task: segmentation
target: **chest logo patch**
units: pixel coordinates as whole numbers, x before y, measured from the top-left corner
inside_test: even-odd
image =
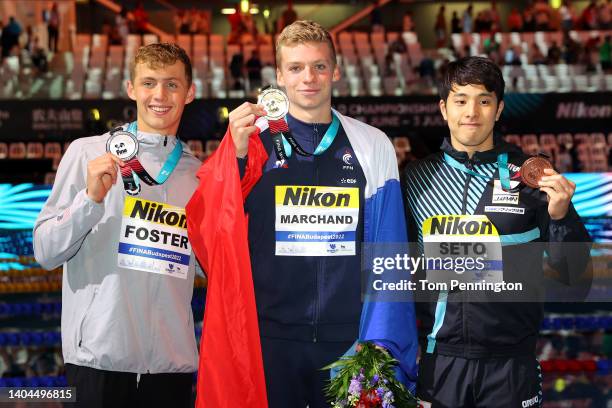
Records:
[[[519,205],[519,192],[513,192],[503,191],[500,180],[494,180],[494,184],[492,196],[492,204]],[[510,188],[513,189],[517,187],[519,183],[518,181],[514,181],[510,180]]]

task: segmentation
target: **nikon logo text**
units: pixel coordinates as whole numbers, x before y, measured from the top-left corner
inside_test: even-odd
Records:
[[[134,204],[134,206],[130,214],[130,218],[137,218],[158,223],[164,224],[168,226],[176,226],[180,228],[186,228],[186,216],[170,210],[165,210],[162,204],[148,202],[144,202],[137,200]]]
[[[430,233],[432,235],[440,234],[451,235],[475,235],[479,234],[484,235],[489,235],[493,234],[493,224],[489,221],[483,221],[481,222],[472,220],[470,221],[464,221],[459,217],[447,216],[449,217],[439,217],[433,218],[431,222]]]
[[[289,187],[286,190],[283,202],[283,205],[304,205],[313,206],[336,207],[349,207],[350,203],[350,194],[326,192],[324,193],[317,193],[317,187],[299,187],[293,188]]]

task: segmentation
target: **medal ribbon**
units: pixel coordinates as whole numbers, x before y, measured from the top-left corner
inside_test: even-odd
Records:
[[[127,193],[131,195],[137,195],[141,190],[141,186],[139,180],[142,179],[147,185],[161,185],[167,180],[176,167],[182,155],[183,149],[181,141],[177,140],[174,148],[168,157],[157,177],[153,178],[144,168],[136,155],[125,163],[127,164],[121,169],[121,173],[124,184],[124,188]],[[133,122],[129,124],[127,131],[137,136],[137,122]]]
[[[507,153],[500,153],[497,157],[497,163],[499,174],[501,186],[504,191],[511,191],[510,180],[508,164],[508,157]],[[468,168],[463,164],[459,162],[447,153],[444,153],[444,159],[446,163],[452,167],[457,169],[463,172],[479,178],[487,179],[490,177],[476,172]]]
[[[307,156],[320,155],[325,152],[334,141],[339,129],[340,122],[335,113],[332,111],[332,122],[325,133],[321,141],[313,153],[306,152],[292,135],[285,119],[276,120],[272,121],[268,120],[270,132],[272,133],[273,144],[276,154],[278,160],[287,160],[291,155],[294,149],[298,155]]]

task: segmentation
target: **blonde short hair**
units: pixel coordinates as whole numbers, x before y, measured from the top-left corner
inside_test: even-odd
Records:
[[[280,62],[281,49],[283,46],[287,46],[291,47],[299,44],[303,44],[309,42],[324,43],[328,44],[331,54],[333,65],[337,64],[335,47],[330,33],[319,24],[313,21],[305,20],[299,20],[285,27],[278,37],[276,44],[276,61],[277,67],[280,67]]]
[[[152,69],[157,69],[174,64],[178,61],[182,62],[184,66],[187,83],[190,87],[192,82],[192,67],[190,59],[184,49],[177,45],[172,43],[153,43],[139,48],[130,67],[130,78],[133,83],[135,76],[135,69],[136,65],[143,64]]]

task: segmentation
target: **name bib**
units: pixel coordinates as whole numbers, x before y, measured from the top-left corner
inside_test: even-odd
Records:
[[[423,243],[425,253],[427,280],[434,282],[448,282],[455,280],[468,283],[484,281],[494,283],[503,281],[502,247],[500,237],[496,228],[486,215],[436,215],[425,220],[422,227]]]
[[[281,256],[343,256],[356,254],[356,233],[359,215],[359,188],[315,186],[275,186],[275,210],[276,218],[275,223],[276,239],[275,254]]]
[[[119,246],[118,251],[118,266],[122,268],[138,270],[146,272],[161,274],[183,279],[187,278],[191,252],[191,247],[188,239],[185,209],[162,203],[140,199],[133,197],[126,197],[124,207]]]

